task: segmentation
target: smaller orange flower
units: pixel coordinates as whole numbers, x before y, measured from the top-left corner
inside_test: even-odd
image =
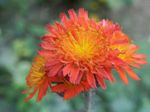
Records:
[[[64,95],[64,99],[69,99],[75,96],[80,93],[80,92],[89,90],[90,88],[90,87],[86,81],[83,81],[76,85],[71,83],[66,79],[68,78],[58,77],[48,77],[48,76],[44,67],[45,65],[46,60],[42,57],[38,55],[33,62],[30,72],[26,79],[26,83],[27,83],[29,89],[23,92],[25,93],[29,93],[29,96],[24,100],[26,101],[30,100],[35,94],[38,90],[38,94],[37,101],[39,101],[45,96],[48,89],[50,87],[53,92],[58,93],[63,93]],[[61,74],[60,76],[62,76]]]
[[[38,96],[37,101],[40,101],[43,97],[44,95],[45,97],[48,87],[49,87],[50,79],[45,73],[44,67],[45,61],[46,60],[42,57],[38,55],[33,62],[30,72],[26,79],[26,83],[27,83],[29,89],[26,91],[25,92],[25,93],[29,93],[29,95],[25,100],[27,101],[32,98],[37,91],[38,91]]]
[[[146,59],[146,56],[142,54],[138,54],[136,53],[138,49],[138,47],[137,46],[133,44],[128,44],[130,45],[122,46],[121,45],[117,48],[123,53],[121,53],[117,56],[125,63],[119,65],[115,65],[115,67],[124,83],[127,84],[128,84],[128,80],[125,72],[126,70],[127,72],[131,78],[133,78],[135,80],[140,80],[139,76],[135,73],[131,67],[133,67],[140,68],[141,66],[139,65],[144,64],[146,64],[147,63],[145,57]]]

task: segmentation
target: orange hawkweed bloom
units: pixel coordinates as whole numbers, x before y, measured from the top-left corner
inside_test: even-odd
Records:
[[[122,46],[118,46],[121,48],[119,48],[122,53],[120,53],[118,57],[123,61],[124,61],[124,63],[119,65],[115,65],[115,67],[124,83],[127,84],[128,84],[128,80],[125,74],[125,71],[127,71],[127,72],[131,78],[133,78],[135,80],[140,80],[140,79],[136,73],[134,73],[132,68],[131,67],[141,68],[140,67],[139,63],[140,64],[145,64],[147,63],[145,59],[146,58],[145,55],[141,54],[137,54],[136,52],[138,49],[138,47],[137,46],[133,44],[128,44],[130,45]]]
[[[43,42],[40,47],[44,48],[38,53],[49,60],[46,63],[46,68],[49,72],[48,77],[57,76],[59,71],[63,71],[62,75],[65,77],[68,76],[71,83],[76,84],[80,83],[80,81],[86,77],[87,81],[92,88],[96,88],[96,79],[102,88],[105,88],[104,80],[106,79],[113,82],[114,79],[111,73],[112,68],[117,70],[121,76],[125,78],[125,74],[122,76],[122,74],[118,68],[122,67],[122,66],[126,68],[127,72],[132,72],[131,67],[129,70],[129,65],[133,64],[138,61],[135,59],[128,60],[130,59],[124,57],[128,57],[128,53],[129,47],[134,43],[131,43],[127,35],[122,32],[120,26],[117,24],[113,24],[111,21],[105,20],[98,22],[92,19],[88,19],[88,14],[82,7],[79,11],[78,16],[74,10],[68,10],[70,19],[63,13],[60,15],[61,19],[60,23],[57,22],[53,25],[48,25],[48,29],[49,33],[42,38]],[[137,77],[130,76],[137,81]],[[134,55],[133,53],[129,55]],[[126,83],[128,81],[123,81]]]
[[[27,101],[32,98],[37,91],[38,91],[38,96],[37,101],[40,101],[43,97],[44,95],[45,97],[48,87],[49,87],[50,79],[45,73],[44,67],[45,61],[45,59],[44,58],[40,56],[36,56],[36,57],[33,63],[29,74],[26,79],[26,83],[27,83],[29,89],[26,91],[25,92],[25,93],[29,93],[29,95],[25,100]]]
[[[28,86],[28,89],[23,93],[27,93],[30,95],[24,100],[26,101],[30,100],[35,94],[38,90],[38,94],[37,101],[39,101],[45,96],[48,89],[50,87],[53,92],[64,94],[64,99],[69,99],[75,96],[80,93],[80,92],[89,90],[90,88],[90,87],[86,81],[83,81],[79,84],[75,85],[66,80],[64,77],[57,76],[59,77],[48,77],[48,75],[47,75],[44,67],[46,62],[44,58],[38,55],[35,59],[33,63],[29,74],[26,79],[26,82]]]
[[[140,68],[140,64],[146,64],[145,55],[136,53],[138,49],[136,45],[133,44],[127,35],[123,33],[119,25],[115,24],[108,20],[102,20],[99,22],[97,22],[93,19],[88,18],[88,13],[81,7],[77,15],[73,9],[68,10],[69,18],[63,13],[60,14],[61,21],[57,22],[53,25],[47,25],[48,33],[42,37],[42,42],[40,45],[42,49],[39,52],[39,56],[41,56],[43,61],[38,58],[34,63],[32,69],[31,67],[31,72],[27,78],[27,83],[29,87],[34,87],[36,92],[39,88],[39,99],[44,96],[46,91],[49,86],[53,92],[59,93],[63,93],[64,99],[68,99],[74,96],[83,91],[89,90],[91,88],[95,88],[99,86],[103,89],[107,88],[106,87],[105,82],[106,79],[112,82],[116,81],[112,74],[112,70],[116,69],[124,83],[128,85],[128,80],[125,71],[135,80],[141,80],[134,72],[132,67]],[[32,93],[29,97],[32,97]]]

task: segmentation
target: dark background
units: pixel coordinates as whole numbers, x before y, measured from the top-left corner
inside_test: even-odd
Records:
[[[65,101],[57,95],[49,92],[45,98],[40,102],[36,103],[35,98],[28,102],[24,102],[25,95],[20,92],[26,88],[25,79],[31,66],[31,62],[39,49],[38,45],[40,41],[40,37],[46,33],[45,27],[48,22],[52,24],[56,21],[59,21],[58,17],[60,12],[67,12],[68,9],[73,8],[76,10],[81,7],[85,8],[89,12],[89,16],[96,19],[100,19],[107,18],[119,23],[122,27],[123,31],[128,34],[131,39],[140,47],[139,53],[143,53],[147,55],[148,62],[150,62],[150,0],[0,0],[0,112],[81,112],[84,108],[84,99],[82,94],[76,97],[69,101]],[[93,98],[94,101],[93,106],[93,112],[150,112],[150,64],[146,64],[142,69],[135,70],[137,74],[141,77],[141,81],[134,81],[129,78],[129,85],[125,86],[118,77],[116,73],[117,82],[112,85],[108,82],[107,85],[107,90],[104,91],[99,88],[96,94]]]

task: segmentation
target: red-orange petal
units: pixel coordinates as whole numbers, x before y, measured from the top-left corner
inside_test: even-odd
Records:
[[[104,69],[103,68],[103,72],[107,78],[109,80],[113,83],[115,80],[111,73],[111,71]]]
[[[140,59],[145,58],[147,57],[143,54],[134,54],[132,57]]]
[[[140,80],[140,79],[137,74],[133,72],[132,68],[128,67],[130,66],[126,66],[124,67],[127,72],[128,72],[129,76],[135,80]]]
[[[34,95],[37,91],[37,88],[34,88],[33,92],[29,94],[29,96],[25,98],[25,101],[29,101]]]
[[[106,89],[106,85],[104,79],[98,76],[96,76],[97,78],[98,83],[102,89]]]
[[[86,21],[88,19],[88,15],[87,11],[84,10],[84,8],[80,8],[79,11],[79,18],[84,18]]]
[[[59,36],[58,32],[55,27],[49,24],[47,26],[48,31],[52,33],[52,35],[56,36],[57,38]]]
[[[61,33],[61,35],[64,34],[66,29],[65,30],[64,26],[57,22],[56,23],[57,29],[60,35]]]
[[[39,89],[37,101],[39,101],[45,96],[49,86],[49,85],[47,78],[44,82],[43,80],[43,83],[40,87]]]
[[[120,76],[122,80],[125,84],[128,84],[128,79],[124,70],[123,69],[123,68],[115,66],[116,69]]]
[[[68,12],[70,19],[74,21],[77,19],[77,16],[74,10],[72,9],[71,8]]]
[[[58,84],[56,85],[51,87],[52,91],[54,92],[61,93],[65,91],[66,89],[65,85],[63,84]]]
[[[79,74],[76,80],[77,84],[79,84],[83,76],[83,73],[81,72],[79,72]]]
[[[81,85],[77,85],[77,87],[75,87],[66,91],[65,93],[64,91],[64,99],[67,100],[77,95],[82,91],[83,91],[83,89]]]
[[[69,77],[70,75],[70,81],[75,84],[77,84],[77,81],[76,81],[78,77],[79,73],[79,68],[78,67],[72,66],[70,73]]]
[[[94,75],[95,74],[89,73],[86,75],[87,79],[87,80],[89,84],[92,88],[96,88],[96,83]]]
[[[55,55],[53,54],[52,53],[50,50],[41,50],[43,51],[38,51],[38,53],[40,56],[47,57],[53,57]]]
[[[145,60],[135,59],[133,59],[131,60],[139,64],[147,64],[147,61]]]
[[[141,68],[141,66],[135,63],[131,63],[128,65],[130,65],[137,68]]]
[[[63,65],[62,64],[58,64],[54,66],[53,66],[47,74],[49,77],[53,77],[53,76],[57,75],[58,71],[62,68]]]
[[[71,64],[67,64],[63,69],[63,76],[69,75],[71,70]]]

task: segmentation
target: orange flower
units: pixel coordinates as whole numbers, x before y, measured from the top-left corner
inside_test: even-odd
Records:
[[[111,73],[112,69],[117,69],[123,81],[127,84],[127,79],[123,69],[125,69],[134,80],[139,80],[138,76],[135,74],[129,66],[136,66],[135,63],[144,64],[145,62],[144,56],[142,55],[135,54],[136,50],[129,47],[133,45],[127,35],[122,32],[120,26],[117,24],[113,24],[111,21],[105,20],[98,22],[92,19],[88,19],[88,14],[82,7],[79,11],[78,16],[73,9],[68,11],[70,19],[63,13],[60,15],[61,19],[60,23],[57,22],[53,25],[48,25],[48,33],[42,38],[43,42],[40,47],[44,48],[38,53],[49,61],[46,62],[46,70],[49,71],[48,74],[49,77],[58,76],[58,72],[63,71],[62,75],[65,77],[68,76],[70,82],[74,84],[78,84],[84,79],[86,79],[88,83],[92,88],[96,88],[96,80],[99,84],[103,89],[107,88],[105,86],[104,80],[109,80],[112,82],[114,81],[114,77]],[[130,49],[133,53],[128,52]],[[130,56],[132,58],[126,58]],[[137,59],[142,59],[140,60]]]
[[[36,56],[36,57],[32,65],[32,67],[29,74],[26,79],[26,82],[28,86],[28,89],[23,93],[29,93],[29,96],[24,100],[26,101],[30,100],[35,94],[38,90],[38,94],[37,101],[39,101],[45,96],[47,91],[49,87],[51,88],[53,92],[59,93],[63,93],[64,95],[64,99],[69,99],[83,91],[86,91],[90,89],[90,87],[86,81],[82,81],[80,84],[76,85],[73,84],[68,81],[67,82],[67,78],[59,77],[61,76],[55,77],[48,77],[45,70],[44,65],[45,67],[45,60],[44,58],[40,56]]]
[[[25,100],[27,101],[32,98],[37,91],[38,91],[38,96],[37,101],[40,101],[43,97],[44,95],[45,97],[48,87],[49,87],[50,79],[45,73],[44,67],[45,61],[45,59],[44,58],[40,56],[36,56],[36,57],[33,63],[29,74],[26,79],[26,82],[29,88],[26,92],[25,90],[25,93],[29,93],[29,95]]]
[[[129,44],[125,46],[120,46],[118,47],[119,49],[122,53],[121,53],[117,56],[125,63],[118,65],[116,63],[115,67],[119,74],[121,78],[124,82],[126,84],[128,84],[128,80],[125,74],[125,71],[127,71],[127,72],[130,76],[132,78],[135,80],[140,80],[139,76],[134,73],[132,68],[130,66],[138,68],[140,68],[140,65],[138,64],[145,64],[147,63],[145,59],[146,58],[145,55],[140,54],[136,54],[136,52],[138,49],[139,48],[135,45],[133,44]]]
[[[119,25],[115,24],[108,20],[102,20],[99,22],[97,22],[93,19],[88,18],[88,13],[84,9],[80,8],[77,15],[73,9],[68,11],[69,15],[69,19],[64,13],[60,14],[61,22],[59,23],[57,22],[53,25],[47,25],[48,33],[42,38],[43,42],[40,45],[42,49],[39,52],[39,56],[37,56],[32,66],[30,74],[27,77],[27,84],[29,88],[34,89],[27,99],[32,98],[36,91],[39,91],[38,96],[39,101],[46,93],[49,86],[53,92],[60,93],[64,95],[64,99],[69,99],[83,91],[86,91],[92,88],[95,88],[99,86],[103,89],[107,88],[106,87],[105,82],[106,79],[112,82],[116,81],[112,74],[112,70],[116,69],[124,83],[128,85],[128,80],[125,71],[129,74],[129,76],[135,80],[141,80],[134,72],[132,67],[140,68],[140,64],[146,64],[145,55],[141,54],[137,54],[137,50],[138,50],[137,46],[132,43],[130,39],[127,35],[123,33]]]

